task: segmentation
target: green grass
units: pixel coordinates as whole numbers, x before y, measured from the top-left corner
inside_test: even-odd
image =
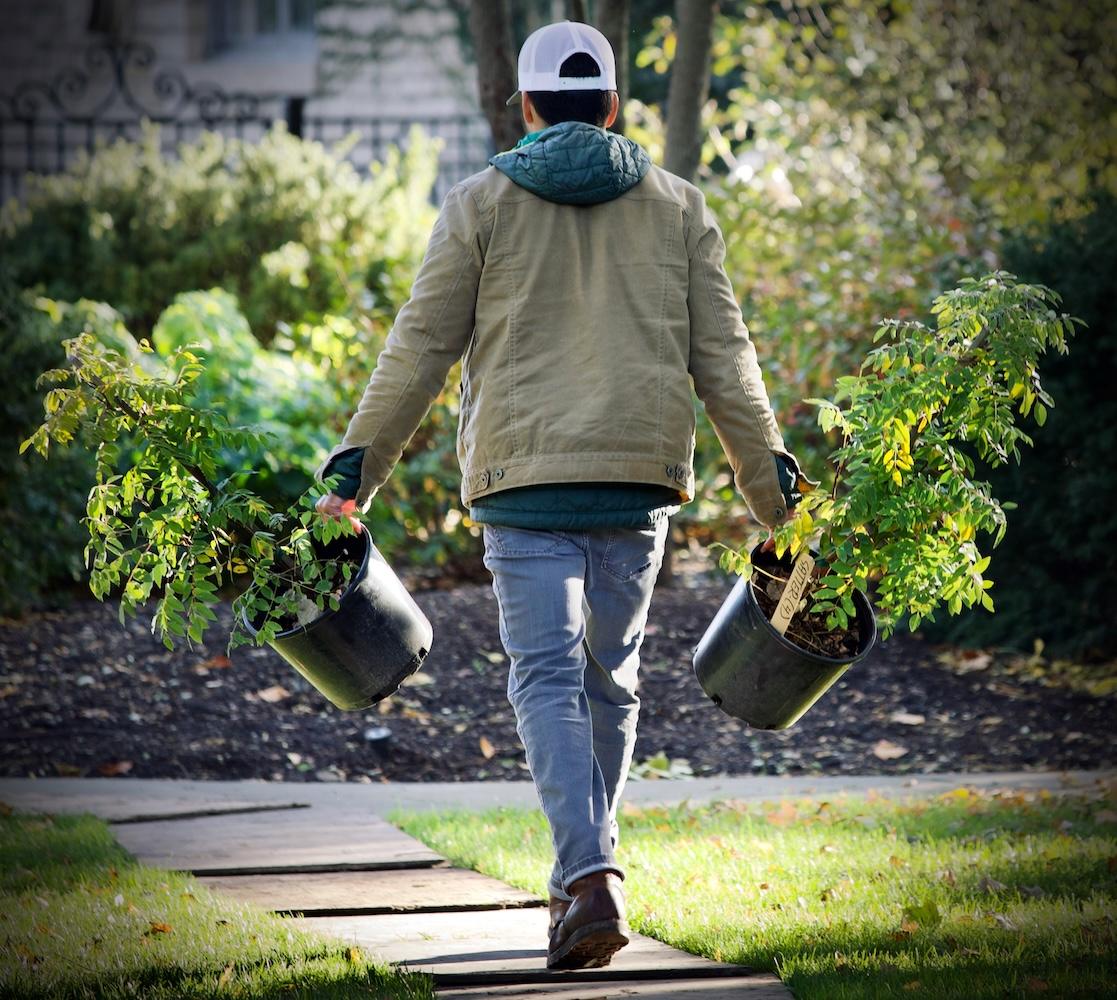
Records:
[[[138,865],[115,841],[108,826],[92,816],[0,816],[0,996],[7,998],[143,998],[147,1000],[202,997],[339,999],[346,998],[432,998],[432,987],[427,977],[402,975],[372,964],[360,951],[304,933],[272,914],[213,894],[189,876]]]
[[[722,803],[706,806],[623,810],[619,859],[625,867],[630,922],[636,930],[692,953],[778,973],[799,1000],[864,1000],[877,997],[998,998],[1044,996],[1057,998],[1117,996],[1117,813],[1112,797],[1053,798],[1045,794],[985,796],[961,789],[932,801],[839,798],[832,802]],[[399,814],[393,820],[450,859],[543,895],[551,857],[550,835],[539,812],[501,810],[485,813]]]

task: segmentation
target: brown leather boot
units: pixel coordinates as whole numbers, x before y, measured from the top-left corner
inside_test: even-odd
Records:
[[[620,879],[614,872],[603,871],[589,874],[569,886],[573,901],[551,934],[547,963],[549,969],[564,970],[602,967],[609,964],[614,953],[630,942],[629,931],[626,923],[624,897]]]
[[[551,895],[549,898],[549,908],[550,922],[548,930],[548,936],[552,935],[558,925],[564,917],[570,906],[572,901]]]

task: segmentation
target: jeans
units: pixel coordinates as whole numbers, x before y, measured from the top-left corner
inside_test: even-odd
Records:
[[[653,587],[662,559],[669,519],[663,518],[654,527],[551,531],[484,525],[485,564],[492,574],[502,642],[510,661],[508,695],[542,808],[552,832],[556,860],[548,883],[552,895],[569,900],[570,883],[592,872],[608,870],[624,876],[613,855],[617,840],[617,810],[633,751],[640,700],[637,695],[639,655]]]

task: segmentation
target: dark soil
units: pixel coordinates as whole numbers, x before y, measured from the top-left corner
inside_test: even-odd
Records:
[[[0,775],[98,775],[214,779],[418,781],[529,777],[505,693],[507,664],[499,642],[495,601],[484,583],[414,594],[435,627],[435,645],[416,682],[372,710],[350,714],[335,709],[269,648],[242,647],[226,660],[224,644],[231,618],[227,605],[205,645],[169,653],[149,632],[144,617],[120,626],[113,606],[82,600],[69,609],[0,623]],[[822,774],[927,771],[1095,768],[1114,765],[1112,730],[1116,698],[1078,694],[998,670],[998,656],[947,653],[953,667],[940,661],[940,651],[917,636],[898,635],[878,646],[789,731],[759,732],[723,714],[707,700],[692,673],[690,653],[731,587],[732,580],[682,558],[676,586],[656,590],[643,655],[642,712],[636,762],[664,753],[677,773],[714,774]]]
[[[855,620],[845,629],[829,629],[826,624],[826,613],[810,613],[807,609],[812,600],[807,592],[800,600],[799,607],[788,626],[785,637],[799,647],[813,654],[837,660],[851,661],[863,648],[859,629]],[[775,611],[781,599],[793,569],[793,562],[788,554],[780,561],[773,554],[757,550],[752,554],[753,576],[751,581],[753,593],[759,607],[769,621],[773,621]],[[822,567],[815,567],[812,574],[817,578],[824,572]]]

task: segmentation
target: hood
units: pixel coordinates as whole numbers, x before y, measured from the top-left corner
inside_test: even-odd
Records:
[[[490,158],[489,162],[518,185],[547,200],[563,204],[590,205],[610,201],[625,193],[642,179],[651,165],[650,159],[641,146],[629,139],[597,126],[579,122],[565,122],[547,128],[525,143]]]

